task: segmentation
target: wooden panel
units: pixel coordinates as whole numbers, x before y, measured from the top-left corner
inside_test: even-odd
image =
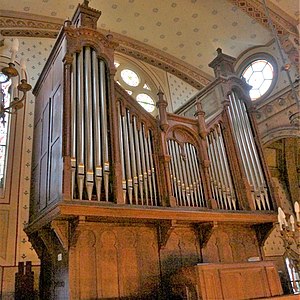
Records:
[[[271,262],[266,262],[263,261],[259,262],[243,263],[221,264],[199,264],[195,266],[183,268],[176,273],[172,278],[172,284],[177,286],[177,290],[181,284],[181,290],[186,289],[186,284],[188,281],[194,284],[194,288],[199,287],[199,292],[198,297],[193,299],[213,300],[228,299],[236,300],[249,299],[254,299],[266,297],[270,297],[272,291],[272,296],[279,296],[283,293],[275,265]]]
[[[138,257],[136,252],[136,248],[137,238],[135,232],[128,229],[125,229],[119,236],[119,243],[118,248],[120,263],[120,296],[123,297],[133,295],[138,292],[139,286],[139,281],[138,266],[137,261]]]
[[[197,238],[196,233],[191,227],[187,226],[180,226],[173,229],[168,240],[166,244],[160,251],[160,259],[162,276],[162,280],[164,283],[164,288],[168,294],[172,292],[171,291],[170,276],[176,272],[181,268],[185,266],[191,266],[196,264],[200,261],[199,248],[199,243]]]
[[[62,148],[61,143],[61,139],[57,139],[55,143],[51,146],[50,155],[50,159],[49,186],[49,203],[54,201],[58,199],[60,197],[62,189],[62,153],[61,155]]]
[[[51,113],[51,141],[53,144],[57,138],[61,136],[62,128],[62,96],[61,89],[62,85],[59,85],[52,97],[51,106],[52,104]]]
[[[35,167],[39,162],[40,157],[41,153],[41,149],[42,131],[41,133],[42,128],[42,124],[41,119],[39,119],[36,124],[34,130],[33,150],[34,156],[33,154],[32,161],[32,166]]]
[[[100,224],[89,222],[88,225],[89,231],[86,230],[87,226],[83,224],[78,226],[78,234],[74,235],[75,239],[79,233],[79,238],[77,242],[73,243],[69,255],[69,266],[71,273],[70,288],[72,292],[72,299],[116,299],[120,297],[124,298],[138,296],[144,299],[156,299],[158,293],[160,272],[159,267],[156,227],[136,226],[125,226],[113,224]]]
[[[110,231],[104,231],[100,237],[100,248],[97,252],[98,272],[97,270],[99,280],[98,281],[98,295],[104,298],[111,298],[119,296],[118,285],[118,254],[116,244],[116,237],[114,233]]]
[[[40,185],[39,200],[40,198],[39,205],[39,209],[41,210],[45,208],[47,204],[48,196],[48,188],[47,190],[48,182],[48,153],[47,153],[42,157],[40,165]]]
[[[240,299],[244,299],[244,290],[242,274],[235,271],[229,270],[231,271],[225,271],[220,274],[220,277],[223,295],[221,296],[225,299],[233,299],[237,300]],[[210,299],[218,299],[214,297],[212,298],[207,298]],[[211,286],[210,289],[212,288]]]
[[[40,182],[39,184],[40,178],[40,166],[39,164],[32,170],[31,181],[31,197],[30,210],[32,213],[36,213],[39,207],[40,197]]]
[[[48,102],[43,112],[42,123],[42,139],[41,154],[44,155],[44,153],[48,150],[49,138],[49,124],[50,118],[49,120],[50,114],[50,109],[49,104]]]
[[[80,236],[78,240],[78,245],[79,247],[77,263],[79,268],[80,286],[80,299],[97,299],[97,288],[96,281],[97,283],[96,270],[96,266],[95,262],[96,260],[95,237],[94,233],[90,230],[85,230]]]
[[[277,272],[276,268],[272,267],[266,267],[267,276],[269,283],[271,296],[273,296],[281,294],[281,284],[280,279]]]
[[[246,262],[251,257],[260,257],[260,254],[254,230],[248,226],[236,225],[237,226],[227,225],[222,225],[214,228],[211,236],[208,242],[205,246],[202,251],[203,257],[203,262],[215,262],[217,261],[226,263],[233,262]]]
[[[7,249],[8,228],[9,224],[9,211],[7,210],[0,210],[0,257],[5,260],[6,259]]]

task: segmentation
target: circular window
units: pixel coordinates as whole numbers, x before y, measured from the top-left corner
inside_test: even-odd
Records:
[[[143,94],[138,94],[136,97],[136,99],[139,103],[145,110],[149,112],[153,112],[155,108],[155,104],[154,101],[149,95],[142,93]]]
[[[269,90],[273,81],[274,75],[274,70],[272,64],[268,61],[264,59],[258,59],[253,61],[244,69],[242,73],[242,77],[244,77],[246,81],[253,88],[249,91],[250,99],[255,100],[266,94]]]
[[[125,69],[121,71],[121,76],[124,82],[130,86],[131,86],[135,87],[139,85],[140,81],[140,80],[137,74],[133,71],[128,69]]]

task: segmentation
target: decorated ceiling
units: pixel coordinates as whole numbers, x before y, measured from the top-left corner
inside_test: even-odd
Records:
[[[207,65],[215,57],[217,48],[221,47],[224,53],[237,57],[250,48],[266,44],[271,41],[273,37],[267,23],[262,0],[179,0],[154,0],[150,1],[142,0],[91,0],[89,5],[102,11],[102,15],[99,20],[98,27],[138,41],[146,47],[153,47],[161,53],[175,58],[179,61],[192,66],[207,79],[211,79],[212,71]],[[0,29],[3,35],[9,35],[9,30],[17,35],[17,30],[21,28],[26,35],[24,24],[17,22],[12,25],[13,21],[8,22],[7,16],[13,19],[48,21],[48,25],[43,29],[58,31],[56,24],[62,24],[63,20],[71,18],[79,1],[75,0],[24,0],[12,1],[0,0]],[[272,19],[279,35],[297,31],[296,27],[299,20],[299,0],[270,0],[266,2],[269,8]],[[30,26],[30,22],[25,22],[26,24]],[[34,35],[34,31],[30,32]]]

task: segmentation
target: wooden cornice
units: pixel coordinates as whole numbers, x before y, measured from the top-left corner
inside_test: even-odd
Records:
[[[240,10],[244,11],[248,15],[266,28],[270,29],[267,17],[265,13],[264,7],[261,1],[255,0],[227,0],[237,6]],[[268,7],[271,19],[276,30],[279,36],[283,36],[290,33],[297,34],[296,21],[292,22],[291,18],[287,19],[282,17],[281,11],[276,7],[273,4],[272,7]]]
[[[78,216],[85,216],[86,220],[95,221],[100,221],[102,220],[114,222],[130,222],[155,223],[165,221],[176,221],[182,223],[193,224],[197,224],[205,222],[220,222],[250,225],[266,223],[273,223],[277,221],[277,216],[275,212],[255,211],[235,211],[213,210],[199,210],[186,208],[154,207],[133,206],[113,204],[110,205],[97,203],[97,205],[92,205],[83,201],[63,201],[49,208],[34,221],[28,225],[25,231],[29,234],[35,231],[54,220],[66,220],[75,218]]]
[[[197,89],[201,89],[212,81],[213,77],[200,70],[199,69],[180,60],[175,57],[155,48],[128,37],[102,29],[97,29],[102,33],[106,35],[109,33],[113,35],[113,40],[119,44],[116,51],[145,62],[172,74],[186,82]],[[35,37],[56,38],[65,20],[49,17],[43,17],[38,15],[0,10],[0,33],[4,36]]]

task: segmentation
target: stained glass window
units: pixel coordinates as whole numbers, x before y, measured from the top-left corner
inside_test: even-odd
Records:
[[[272,64],[268,61],[264,59],[259,59],[252,62],[246,67],[242,73],[242,75],[246,80],[247,83],[252,86],[252,88],[249,93],[252,100],[256,100],[265,94],[270,88],[273,80],[274,74],[273,68]]]
[[[4,184],[5,172],[6,169],[7,151],[8,140],[9,116],[7,113],[5,116],[5,122],[1,123],[0,124],[0,188],[3,188]],[[0,83],[1,102],[3,98],[3,101],[4,107],[8,106],[10,101],[10,96],[9,89],[11,85],[11,80],[8,80],[5,82]],[[0,77],[1,75],[3,73],[0,73]]]

